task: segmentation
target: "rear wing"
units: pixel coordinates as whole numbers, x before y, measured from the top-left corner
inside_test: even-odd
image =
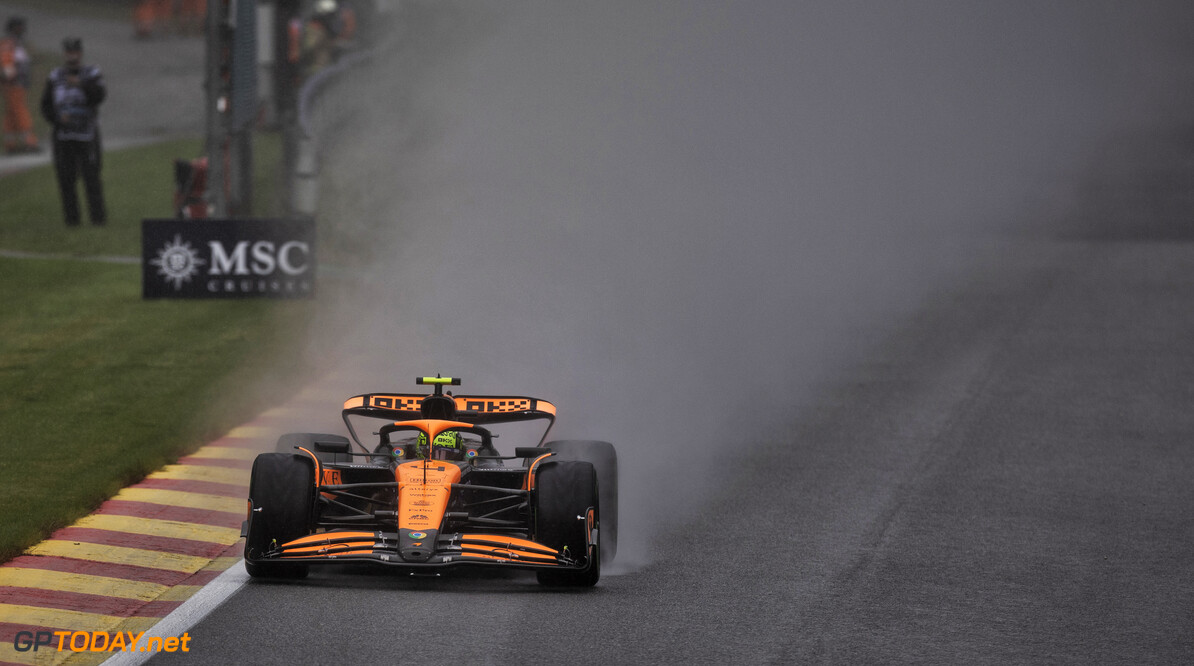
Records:
[[[478,396],[459,395],[450,397],[455,402],[457,412],[454,419],[478,425],[547,419],[549,431],[556,417],[556,408],[550,401],[524,396]],[[423,418],[420,409],[421,402],[430,396],[423,394],[381,393],[358,395],[350,398],[343,404],[343,416],[346,422],[351,415],[385,419],[396,422]]]

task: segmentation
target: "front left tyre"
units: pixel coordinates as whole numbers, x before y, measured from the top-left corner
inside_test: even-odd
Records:
[[[603,441],[579,440],[558,440],[549,442],[543,447],[554,451],[553,460],[579,460],[591,463],[597,473],[601,511],[600,547],[602,563],[607,565],[613,562],[616,555],[618,534],[618,463],[615,448],[611,443]]]
[[[600,516],[597,472],[590,462],[549,459],[540,464],[535,480],[535,541],[564,552],[571,559],[584,564],[582,569],[542,569],[537,572],[538,583],[551,587],[591,587],[598,582],[600,575],[600,549],[597,543],[590,544],[590,529],[597,529],[599,535]]]

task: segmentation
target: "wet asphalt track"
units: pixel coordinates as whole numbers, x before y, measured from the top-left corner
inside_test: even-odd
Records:
[[[847,374],[796,425],[792,433],[762,450],[777,457],[753,457],[717,466],[729,483],[700,520],[655,540],[653,564],[632,573],[605,577],[592,592],[546,593],[529,580],[414,580],[321,573],[302,583],[252,584],[191,631],[195,652],[163,663],[327,663],[338,660],[413,663],[797,663],[825,659],[835,662],[1186,662],[1194,652],[1194,574],[1189,553],[1194,542],[1192,416],[1194,348],[1194,243],[1076,242],[1026,246],[1019,264],[975,282],[917,317],[868,362]]]
[[[1194,248],[1190,122],[1126,124],[1113,136],[1101,137],[1074,179],[1042,182],[1033,195],[1043,202],[1009,221],[1020,233],[989,233],[952,280],[927,288],[875,328],[883,332],[823,373],[770,428],[748,430],[754,444],[706,466],[708,483],[692,514],[654,516],[652,533],[620,548],[628,560],[590,592],[543,591],[527,578],[410,579],[327,570],[293,583],[252,583],[192,629],[192,653],[160,656],[152,663],[807,663],[960,663],[1188,663],[1194,655],[1194,517],[1194,307]],[[658,512],[666,500],[624,488],[622,516]],[[671,469],[683,472],[707,447],[669,449]],[[758,353],[779,363],[795,363],[774,346]],[[850,290],[844,273],[823,287]],[[1187,74],[1190,66],[1179,63],[1170,75]],[[484,98],[466,116],[488,108]]]

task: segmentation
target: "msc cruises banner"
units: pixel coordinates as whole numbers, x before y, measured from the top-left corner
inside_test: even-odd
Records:
[[[313,298],[315,284],[314,221],[252,219],[147,219],[142,221],[142,268],[143,298]]]

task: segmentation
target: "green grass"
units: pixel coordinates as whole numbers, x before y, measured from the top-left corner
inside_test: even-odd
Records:
[[[64,225],[56,181],[51,166],[44,166],[0,178],[0,248],[47,253],[140,255],[140,220],[144,217],[172,217],[173,175],[173,159],[198,155],[201,150],[201,142],[197,140],[182,140],[105,154],[102,175],[110,225],[101,229],[84,226],[69,229]],[[80,183],[80,206],[86,223],[86,206]]]
[[[0,259],[0,491],[4,520],[0,524],[0,562],[91,510],[122,487],[247,420],[286,397],[306,377],[298,346],[313,304],[305,301],[143,301],[140,296],[140,265],[62,259]],[[109,226],[70,228],[64,226],[51,171],[45,167],[0,178],[0,249],[90,257],[96,255],[140,256],[140,219],[171,216],[172,158],[199,154],[198,141],[180,141],[105,154],[104,178],[110,205]],[[264,140],[257,149],[257,209],[262,216],[270,215],[277,152],[276,141]]]
[[[202,141],[196,139],[171,141],[133,149],[105,153],[102,174],[109,220],[107,227],[92,228],[86,224],[86,204],[80,183],[79,198],[84,224],[76,229],[64,226],[56,181],[49,165],[0,177],[0,248],[32,252],[68,254],[84,256],[105,255],[140,256],[140,223],[143,218],[173,218],[173,159],[198,157],[203,151]],[[280,141],[277,135],[262,135],[255,140],[254,210],[263,217],[277,214],[276,191],[277,165],[280,158]]]

